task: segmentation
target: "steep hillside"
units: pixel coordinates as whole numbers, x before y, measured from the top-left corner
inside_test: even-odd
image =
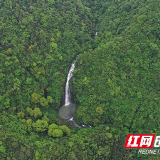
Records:
[[[75,116],[78,122],[83,123],[97,124],[104,123],[110,123],[119,127],[124,127],[127,132],[137,133],[144,132],[155,132],[158,130],[159,118],[159,108],[160,100],[158,96],[160,92],[159,79],[160,58],[159,46],[160,42],[158,37],[159,33],[159,22],[158,17],[159,13],[158,9],[159,5],[158,2],[153,12],[153,7],[150,1],[144,3],[135,1],[126,4],[119,2],[113,6],[113,2],[107,2],[107,10],[101,15],[99,15],[98,31],[99,35],[96,39],[98,42],[98,47],[92,52],[86,52],[81,56],[79,58],[76,64],[76,68],[73,81],[74,83],[74,90],[76,97],[76,101],[80,104]],[[150,11],[146,10],[150,7]],[[145,122],[150,118],[149,122]]]
[[[12,0],[0,1],[0,95],[0,159],[4,160],[8,159],[17,160],[33,160],[37,159],[50,160],[81,160],[85,159],[89,160],[96,159],[96,160],[107,159],[115,160],[119,159],[130,160],[133,155],[135,159],[156,159],[159,155],[138,155],[136,150],[124,150],[124,144],[127,133],[152,133],[159,134],[159,123],[160,119],[159,112],[160,100],[159,96],[160,92],[160,58],[159,11],[160,3],[156,0],[130,0],[132,1],[124,0],[95,0],[91,1],[81,0],[32,0],[20,1]],[[77,108],[74,118],[78,124],[90,124],[95,128],[70,128],[61,124],[65,123],[58,119],[57,111],[61,107],[60,103],[64,96],[64,91],[67,74],[73,59],[78,54],[80,54],[75,65],[74,76],[70,83],[72,93],[77,104]],[[98,35],[95,40],[93,39],[97,25],[98,29]],[[99,126],[99,124],[105,124],[105,126]]]

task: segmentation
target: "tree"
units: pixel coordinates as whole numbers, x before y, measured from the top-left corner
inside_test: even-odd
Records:
[[[51,124],[50,126],[49,124],[48,131],[48,135],[51,136],[52,136],[53,129],[54,130],[59,128],[59,126],[55,124]]]
[[[41,99],[40,97],[40,104],[41,106],[45,106],[49,104],[48,103],[47,98],[46,100],[43,96]]]
[[[47,99],[48,103],[53,103],[53,100],[51,96],[47,96]]]
[[[35,122],[37,123],[33,123],[33,128],[34,126],[37,132],[42,132],[47,130],[48,128],[48,122],[43,120],[39,120],[39,119]]]
[[[57,137],[62,137],[63,135],[63,134],[62,130],[58,129],[54,129],[56,130],[53,130],[52,135],[54,137],[59,138]]]
[[[96,110],[97,113],[101,115],[102,113],[103,115],[103,111],[102,107],[97,107]]]
[[[32,100],[32,102],[37,103],[41,102],[40,101],[41,96],[39,94],[35,93],[34,92],[31,96]]]
[[[24,114],[25,116],[24,112],[21,112],[17,113],[17,114],[19,118],[24,118]]]
[[[60,129],[66,134],[70,134],[71,132],[69,128],[65,125],[63,125],[58,128]]]
[[[34,111],[34,117],[37,118],[38,116],[42,116],[42,113],[40,109],[36,107],[33,111]]]

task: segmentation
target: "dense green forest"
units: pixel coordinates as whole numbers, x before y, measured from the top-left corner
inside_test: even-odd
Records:
[[[160,10],[160,0],[74,0],[6,0],[0,2],[0,160],[130,160],[133,155],[135,160],[154,160],[159,159],[158,155],[138,155],[136,149],[124,149],[124,144],[127,134],[140,134],[144,133],[160,135],[160,96]],[[77,108],[74,118],[77,124],[89,124],[94,128],[77,128],[70,125],[61,119],[57,113],[64,100],[66,78],[71,64],[76,55],[80,54],[75,65],[74,76],[70,82],[70,86]],[[95,41],[96,24],[98,29],[98,35]],[[101,124],[106,124],[103,126],[98,126]]]

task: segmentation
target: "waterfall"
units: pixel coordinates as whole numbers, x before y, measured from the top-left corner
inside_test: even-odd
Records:
[[[73,76],[73,72],[75,68],[75,65],[76,59],[74,59],[71,65],[71,67],[68,73],[67,78],[65,89],[65,102],[64,106],[68,106],[71,102],[71,94],[69,86],[69,82],[70,80]],[[77,58],[79,55],[81,54],[77,55]]]
[[[98,34],[97,29],[97,23],[96,26],[96,32],[94,38],[95,40]]]
[[[75,59],[72,63],[72,64],[67,77],[67,80],[65,88],[65,106],[69,105],[71,102],[71,95],[69,86],[69,82],[70,80],[73,76],[73,72],[75,68],[75,64],[76,60]]]
[[[74,126],[81,128],[82,127],[77,124],[76,123],[73,118],[73,114],[75,113],[76,109],[76,104],[72,103],[71,100],[71,94],[69,86],[70,79],[73,77],[73,72],[75,68],[75,66],[76,58],[75,58],[72,63],[71,66],[71,67],[68,73],[67,78],[65,89],[65,104],[59,109],[59,113],[58,113],[61,118],[66,120],[72,122]],[[76,56],[77,58],[80,54]]]
[[[75,104],[71,102],[71,94],[69,86],[70,79],[73,77],[73,72],[75,68],[75,66],[76,58],[75,58],[72,63],[71,66],[71,67],[68,73],[67,78],[65,89],[65,104],[59,109],[59,113],[58,113],[61,118],[67,120],[68,122],[72,122],[73,125],[79,128],[86,128],[91,127],[91,128],[93,127],[87,124],[83,124],[80,126],[77,124],[76,123],[73,118],[73,114],[74,114],[76,109],[76,105]],[[95,39],[98,34],[97,29],[97,24],[96,27],[96,31],[94,39]],[[77,55],[77,56],[78,57],[80,54]],[[106,124],[102,124],[100,125],[104,125]]]
[[[87,124],[81,124],[81,126],[80,126],[77,124],[76,123],[73,118],[73,115],[75,112],[76,107],[71,103],[71,94],[69,86],[69,82],[70,80],[73,76],[73,72],[75,68],[75,65],[76,59],[74,59],[71,65],[71,67],[68,73],[67,78],[65,89],[65,102],[64,106],[62,106],[59,110],[59,115],[61,118],[66,120],[66,122],[71,122],[73,126],[74,125],[75,127],[82,128],[93,128],[93,127]],[[96,32],[94,38],[95,40],[97,35],[98,35],[97,28],[97,24],[96,27]],[[101,124],[98,126],[104,126],[107,124]],[[133,160],[134,156],[132,156],[130,160]],[[81,54],[77,55],[77,58],[79,55]]]

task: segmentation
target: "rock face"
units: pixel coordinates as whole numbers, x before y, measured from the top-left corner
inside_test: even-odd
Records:
[[[59,109],[59,113],[58,113],[61,118],[67,120],[73,117],[74,112],[75,114],[76,109],[76,105],[73,103],[68,104],[70,105],[64,105]]]

